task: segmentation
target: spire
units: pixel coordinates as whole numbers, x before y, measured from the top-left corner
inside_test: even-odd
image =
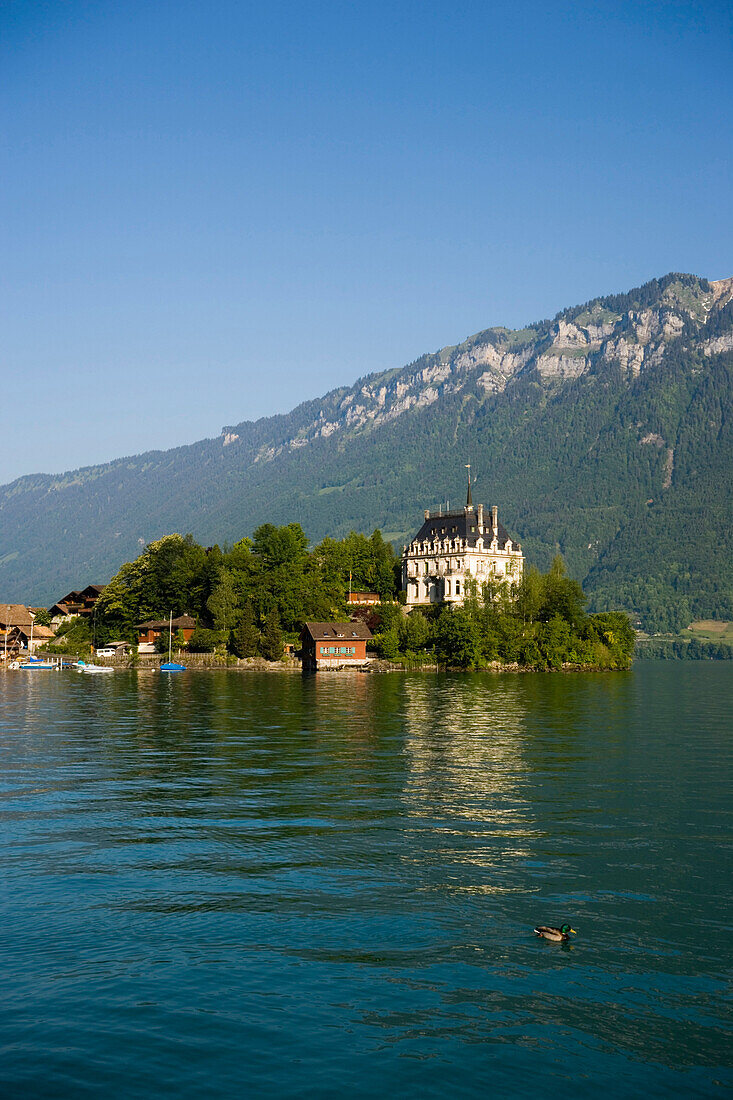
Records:
[[[470,464],[466,464],[468,474],[467,495],[466,507],[471,509],[472,505],[471,480],[470,471],[471,467]]]

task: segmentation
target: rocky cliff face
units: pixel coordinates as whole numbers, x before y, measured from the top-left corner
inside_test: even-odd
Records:
[[[663,359],[666,349],[687,331],[692,340],[704,332],[709,319],[721,313],[733,298],[733,278],[710,283],[687,276],[670,277],[654,307],[613,310],[601,299],[519,332],[494,327],[459,344],[425,356],[402,369],[368,377],[348,389],[339,389],[321,399],[313,416],[306,416],[293,434],[281,440],[266,439],[258,447],[253,461],[269,461],[287,451],[298,450],[318,440],[374,430],[412,411],[430,407],[449,394],[456,394],[476,384],[485,395],[496,395],[527,379],[540,380],[549,390],[607,364],[617,364],[630,380]],[[733,328],[725,334],[702,340],[701,347],[707,356],[733,349]],[[222,428],[222,446],[247,442],[249,423]],[[308,411],[314,403],[309,403],[300,408]]]

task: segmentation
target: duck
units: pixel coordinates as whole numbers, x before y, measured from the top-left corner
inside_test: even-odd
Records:
[[[570,934],[577,934],[575,930],[566,922],[559,927],[547,926],[539,926],[534,928],[534,932],[540,937],[555,942],[566,942],[570,939]]]

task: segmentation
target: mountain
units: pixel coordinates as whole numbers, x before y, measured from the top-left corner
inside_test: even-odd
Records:
[[[499,506],[500,519],[523,544],[526,558],[544,569],[558,548],[598,609],[626,607],[652,630],[676,629],[695,617],[733,617],[733,526],[730,513],[731,377],[733,366],[733,279],[712,282],[690,275],[671,274],[626,293],[599,298],[517,331],[494,327],[400,368],[372,375],[281,415],[225,427],[220,437],[164,452],[153,452],[63,474],[25,476],[0,489],[0,595],[8,600],[50,604],[68,589],[105,580],[147,542],[171,531],[191,532],[203,543],[237,540],[263,522],[301,522],[311,539],[378,527],[399,545],[420,527],[423,509],[450,498],[454,505],[462,501],[466,461],[477,476],[474,499]]]

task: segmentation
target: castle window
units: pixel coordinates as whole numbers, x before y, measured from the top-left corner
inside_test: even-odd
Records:
[[[455,593],[457,596],[460,595],[460,581],[456,581],[455,584]]]
[[[451,592],[451,582],[446,580],[445,591],[446,596],[450,596]]]

